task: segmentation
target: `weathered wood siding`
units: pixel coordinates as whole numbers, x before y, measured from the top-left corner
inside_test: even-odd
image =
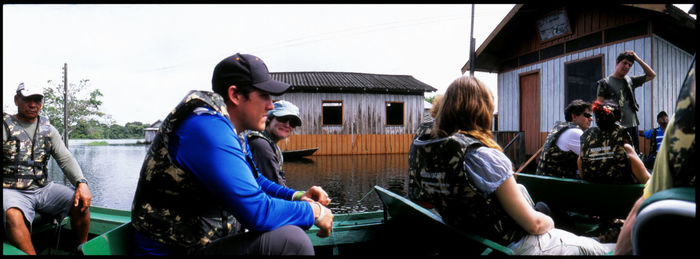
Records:
[[[689,64],[693,56],[655,35],[652,40],[649,36],[589,49],[536,63],[498,74],[498,123],[500,131],[519,131],[519,96],[518,75],[535,70],[540,70],[540,132],[548,132],[556,121],[564,120],[565,96],[565,85],[564,66],[567,62],[587,59],[594,56],[603,55],[604,76],[612,74],[615,68],[617,55],[626,50],[633,50],[648,64],[656,71],[657,77],[653,80],[636,89],[635,94],[640,106],[638,114],[640,122],[640,130],[650,128],[656,124],[656,113],[665,109],[670,116],[674,108],[680,85],[685,76]],[[640,75],[644,73],[642,68],[637,63],[628,75]]]
[[[423,95],[366,94],[344,93],[286,93],[280,96],[273,97],[274,100],[288,100],[299,107],[302,121],[302,126],[295,129],[294,135],[320,134],[344,134],[348,135],[369,134],[412,134],[415,128],[420,124],[423,113],[423,105],[424,99]],[[322,101],[333,101],[343,101],[343,125],[322,126]],[[402,102],[404,106],[404,126],[386,126],[386,102]]]
[[[571,34],[550,40],[545,41],[541,41],[537,31],[529,28],[520,32],[520,36],[517,44],[511,48],[503,49],[512,53],[505,55],[509,58],[515,57],[541,49],[549,47],[592,34],[607,29],[642,21],[648,18],[648,13],[643,10],[627,7],[623,7],[611,5],[606,8],[601,8],[597,5],[581,5],[577,6],[569,6],[565,7],[571,29]],[[544,12],[547,13],[562,7],[552,7],[552,9]]]
[[[650,129],[659,125],[656,122],[656,115],[661,111],[666,111],[670,117],[675,111],[677,99],[682,84],[688,71],[689,66],[692,61],[693,55],[675,46],[657,35],[653,36],[653,53],[654,61],[652,67],[657,74],[656,78],[651,81],[653,86],[651,94],[652,98],[651,105],[651,109],[647,115],[650,118],[640,125],[640,129]]]
[[[299,135],[295,134],[288,138],[277,143],[281,150],[294,150],[311,148],[316,147],[320,148],[312,155],[347,155],[370,154],[399,154],[408,153],[413,134],[311,134]]]

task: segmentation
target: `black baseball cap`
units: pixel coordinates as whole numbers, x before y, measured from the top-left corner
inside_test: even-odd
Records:
[[[290,85],[286,83],[272,79],[267,67],[261,59],[253,55],[237,53],[224,59],[217,64],[214,69],[212,79],[212,88],[214,92],[222,92],[231,85],[249,85],[253,87],[267,92],[273,95],[281,95],[288,89]]]

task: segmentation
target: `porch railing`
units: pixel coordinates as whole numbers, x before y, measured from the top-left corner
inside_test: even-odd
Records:
[[[496,141],[502,148],[505,155],[510,159],[513,164],[513,170],[520,167],[525,161],[525,153],[524,132],[520,131],[494,131],[493,134]]]

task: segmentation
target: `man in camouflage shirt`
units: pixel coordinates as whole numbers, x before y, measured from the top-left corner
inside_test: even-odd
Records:
[[[61,219],[67,215],[71,216],[71,227],[77,235],[79,243],[87,242],[90,215],[89,208],[92,197],[80,167],[70,151],[66,148],[56,128],[51,125],[46,117],[39,116],[43,103],[43,90],[39,85],[21,83],[18,87],[14,99],[19,111],[16,115],[4,114],[3,125],[3,223],[7,240],[25,253],[32,255],[36,253],[30,234],[33,221],[37,212],[45,217]],[[66,176],[75,186],[75,190],[63,185],[54,183],[48,180],[48,163],[52,155]]]

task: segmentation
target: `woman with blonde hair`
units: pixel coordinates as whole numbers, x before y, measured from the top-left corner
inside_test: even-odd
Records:
[[[555,228],[552,218],[534,209],[532,202],[516,183],[511,163],[494,140],[490,130],[494,108],[493,98],[488,88],[476,77],[464,76],[453,81],[444,94],[430,138],[415,139],[412,144],[409,165],[409,190],[410,198],[432,204],[448,224],[471,233],[475,233],[512,249],[515,254],[550,255],[595,255],[606,254],[614,248],[614,244],[602,244],[591,238],[583,237]]]

